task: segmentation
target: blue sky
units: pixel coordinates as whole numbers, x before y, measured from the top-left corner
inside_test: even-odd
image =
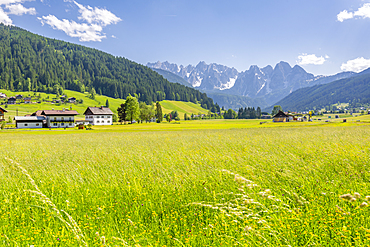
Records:
[[[356,0],[259,0],[230,0],[226,1],[210,0],[107,0],[103,1],[91,0],[0,0],[0,21],[10,25],[15,25],[37,34],[95,48],[117,56],[122,56],[141,64],[149,62],[164,61],[185,65],[195,65],[200,61],[225,65],[243,71],[254,65],[261,67],[268,65],[274,65],[280,61],[286,61],[293,65],[298,64],[311,73],[328,75],[344,71],[359,71],[370,67],[370,50],[369,46],[370,36],[370,1]]]

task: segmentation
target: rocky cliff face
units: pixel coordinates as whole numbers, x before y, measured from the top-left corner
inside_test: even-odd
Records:
[[[198,89],[204,90],[223,91],[228,94],[246,96],[253,98],[263,98],[267,103],[272,104],[278,101],[297,89],[314,85],[328,83],[335,80],[349,77],[353,75],[353,72],[342,73],[332,76],[315,76],[307,72],[301,67],[297,65],[291,67],[288,63],[281,61],[274,68],[269,65],[263,68],[253,65],[247,70],[243,72],[239,72],[234,68],[212,63],[208,65],[204,62],[201,62],[196,66],[189,65],[185,67],[181,65],[172,64],[165,62],[148,63],[147,66],[152,68],[166,70],[171,72],[183,78],[187,81],[194,87]]]

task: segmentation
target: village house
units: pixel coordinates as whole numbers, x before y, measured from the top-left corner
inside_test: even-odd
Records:
[[[44,110],[40,113],[41,112],[36,112],[35,115],[39,114],[41,116],[45,116],[46,118],[46,127],[51,128],[61,128],[74,127],[74,117],[79,114],[77,111],[73,110],[68,110],[62,109],[64,110]]]
[[[76,103],[76,98],[75,97],[72,97],[68,98],[68,103],[74,103],[72,104]]]
[[[44,116],[15,116],[14,119],[16,123],[16,128],[41,128],[46,127],[46,117]]]
[[[16,98],[14,97],[9,97],[7,103],[8,104],[16,104]]]
[[[84,113],[85,117],[85,119],[87,122],[88,120],[91,125],[112,125],[113,123],[113,118],[112,120],[113,112],[107,107],[102,106],[100,107],[88,107]]]
[[[16,95],[16,98],[17,100],[21,100],[23,97],[23,95]]]
[[[8,112],[6,110],[0,107],[0,122],[5,121],[5,112]]]
[[[33,103],[31,101],[31,97],[26,97],[28,98],[24,98],[24,103],[29,103],[27,104]]]
[[[281,111],[280,111],[275,115],[273,117],[273,122],[289,122],[290,116]]]
[[[7,98],[7,95],[3,93],[0,93],[0,99],[4,99]]]

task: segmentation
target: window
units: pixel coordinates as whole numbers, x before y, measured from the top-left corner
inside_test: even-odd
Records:
[[[28,124],[24,124],[24,126],[28,126]]]
[[[54,123],[53,126],[57,126],[57,123]]]
[[[72,123],[69,123],[70,126],[72,126]]]
[[[39,126],[39,123],[36,123],[36,126]]]
[[[62,122],[64,119],[64,117],[61,117]]]
[[[56,120],[56,117],[54,117],[54,120]]]
[[[108,123],[110,123],[109,119],[107,122]]]
[[[104,121],[101,122],[104,123]]]
[[[98,120],[97,123],[100,123]]]
[[[70,122],[72,119],[72,117],[69,117]]]
[[[64,126],[64,123],[61,123],[61,126]]]

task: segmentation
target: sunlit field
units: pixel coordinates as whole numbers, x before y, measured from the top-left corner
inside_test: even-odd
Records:
[[[5,246],[235,246],[370,246],[369,198],[370,194],[370,125],[367,117],[362,117],[360,122],[354,121],[347,122],[273,123],[269,120],[261,124],[261,120],[217,120],[154,124],[117,125],[106,127],[97,127],[92,130],[0,130],[1,143],[0,178],[0,245]]]

